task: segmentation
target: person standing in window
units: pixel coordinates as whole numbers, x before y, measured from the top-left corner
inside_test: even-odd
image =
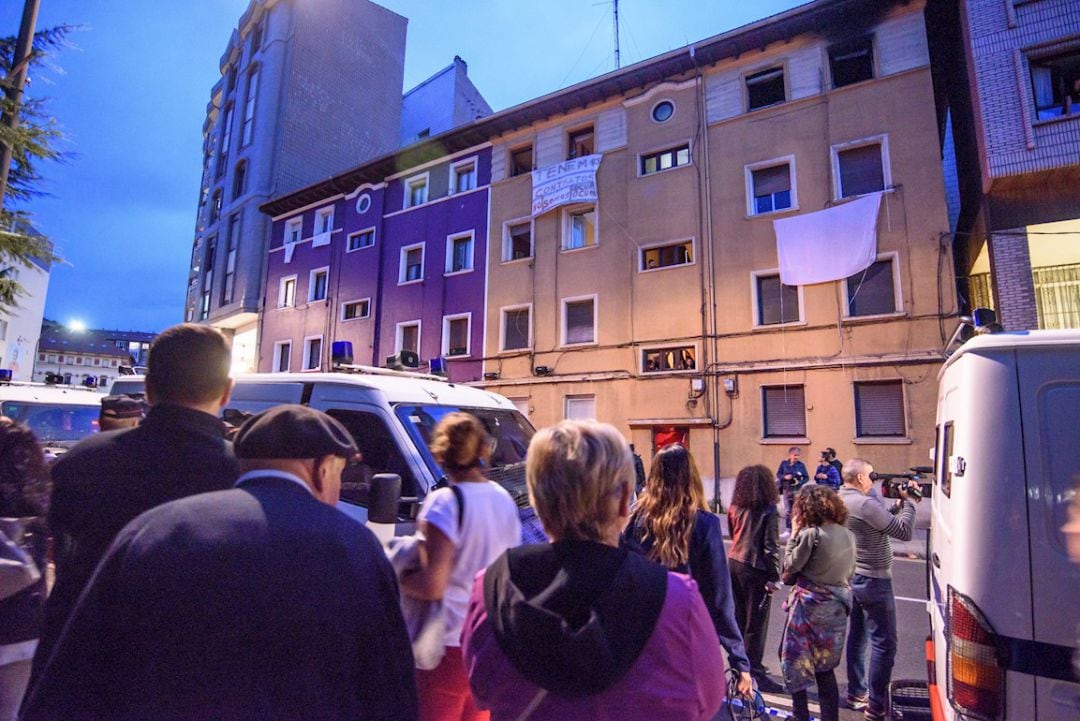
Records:
[[[506,490],[484,476],[494,445],[482,422],[472,414],[457,412],[446,415],[434,429],[430,443],[431,452],[455,488],[440,488],[427,495],[418,516],[418,527],[422,537],[419,568],[404,573],[400,578],[402,593],[421,600],[442,601],[445,629],[443,658],[433,670],[417,670],[420,721],[486,721],[490,715],[477,707],[470,691],[461,645],[466,610],[476,574],[487,567],[508,549],[520,544],[521,526],[516,505]]]
[[[806,467],[799,459],[802,452],[798,447],[794,446],[789,448],[787,459],[781,461],[776,474],[778,488],[783,495],[785,507],[785,526],[790,530],[791,526],[792,502],[795,494],[810,478]]]
[[[770,470],[762,465],[744,467],[737,476],[734,492],[727,514],[732,543],[729,555],[736,619],[744,639],[752,676],[762,692],[774,693],[784,690],[782,686],[768,677],[769,669],[762,665],[772,596],[780,576],[779,517],[777,506],[779,496]]]
[[[727,652],[729,665],[739,672],[738,694],[749,694],[752,690],[751,665],[746,653],[741,630],[736,620],[731,577],[728,567],[720,519],[708,509],[699,472],[691,454],[682,444],[676,443],[664,447],[654,456],[644,491],[638,500],[623,536],[625,543],[639,544],[647,557],[678,573],[688,574],[697,582],[721,644]]]

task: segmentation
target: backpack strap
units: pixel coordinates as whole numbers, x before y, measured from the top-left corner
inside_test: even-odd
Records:
[[[464,499],[464,495],[462,490],[457,484],[451,484],[450,488],[456,498],[458,506],[458,517],[457,528],[460,533],[463,522],[465,506]]]

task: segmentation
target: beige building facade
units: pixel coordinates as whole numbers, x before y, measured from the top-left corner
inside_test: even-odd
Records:
[[[842,459],[861,455],[886,472],[926,464],[933,437],[937,370],[957,316],[946,206],[922,3],[817,3],[697,44],[711,49],[688,70],[664,74],[676,61],[673,53],[620,72],[625,90],[493,137],[483,385],[514,400],[538,428],[568,417],[593,417],[619,426],[648,463],[655,447],[679,439],[688,444],[708,480],[733,477],[743,465],[761,462],[774,469],[791,445],[799,446],[812,473],[820,449],[834,447]],[[877,224],[877,263],[846,280],[796,287],[780,286],[774,220],[829,209],[876,190],[883,193]],[[531,170],[589,153],[601,153],[596,204],[565,206],[531,219]],[[556,95],[597,97],[571,88]]]

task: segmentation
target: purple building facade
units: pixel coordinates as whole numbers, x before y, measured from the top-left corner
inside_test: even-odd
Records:
[[[434,358],[446,358],[450,380],[466,382],[481,380],[484,339],[484,301],[488,231],[488,192],[491,158],[490,146],[482,145],[423,163],[380,179],[372,178],[342,193],[314,199],[301,209],[274,217],[268,255],[258,365],[259,372],[331,370],[333,341],[352,342],[354,363],[383,366],[387,357],[405,349],[419,354],[421,369]],[[376,160],[372,171],[382,168]]]

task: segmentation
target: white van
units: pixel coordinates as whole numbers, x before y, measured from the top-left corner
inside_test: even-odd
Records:
[[[31,427],[47,454],[60,455],[80,440],[98,431],[102,393],[93,389],[79,386],[56,386],[38,383],[9,382],[0,385],[0,414]]]
[[[943,365],[939,381],[931,536],[929,544],[932,638],[926,642],[932,718],[1025,721],[1074,721],[1080,718],[1080,684],[1071,665],[1080,629],[1080,568],[1069,561],[1062,529],[1068,502],[1080,481],[1080,330],[985,334],[969,340]]]

